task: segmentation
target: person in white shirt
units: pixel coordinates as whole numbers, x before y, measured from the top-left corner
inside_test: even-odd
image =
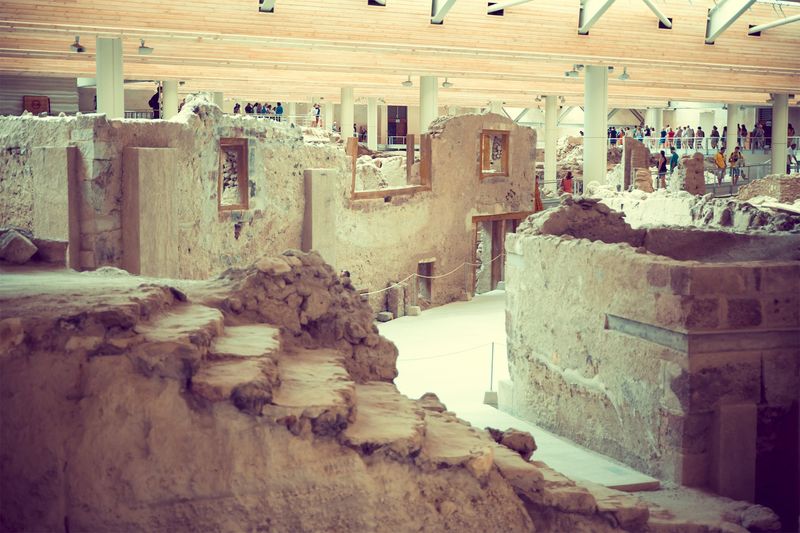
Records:
[[[800,172],[800,164],[797,158],[797,147],[796,143],[792,143],[787,152],[787,174],[792,173],[792,166],[794,165],[796,172]]]

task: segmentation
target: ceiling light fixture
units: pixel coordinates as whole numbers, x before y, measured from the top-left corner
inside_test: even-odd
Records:
[[[627,72],[627,67],[624,67],[623,72],[618,78],[618,79],[622,81],[626,81],[630,79],[630,77],[628,73]]]
[[[559,100],[561,104],[564,104],[566,100],[564,96],[562,95],[563,96],[559,96]]]
[[[78,35],[75,36],[75,41],[70,45],[70,49],[74,52],[81,53],[85,52],[85,48],[84,46],[80,44]]]
[[[448,89],[446,88],[450,88],[454,85],[453,83],[448,81],[448,79],[447,77],[443,83],[442,82],[442,87]]]
[[[410,74],[407,78],[408,79],[404,81],[400,84],[404,87],[412,87],[413,85],[413,83],[410,78]]]
[[[573,66],[572,70],[568,71],[565,72],[565,77],[572,78],[577,78],[579,75],[578,69],[578,65],[573,65]]]
[[[141,55],[147,55],[152,54],[154,48],[145,46],[145,42],[143,38],[140,41],[140,46],[138,49],[138,53]]]
[[[536,102],[541,102],[542,100],[542,98],[539,94],[535,99]]]

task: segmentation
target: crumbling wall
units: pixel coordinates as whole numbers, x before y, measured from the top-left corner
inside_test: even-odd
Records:
[[[735,198],[741,201],[750,200],[757,197],[767,196],[773,198],[778,202],[790,204],[796,202],[800,197],[800,174],[776,174],[755,180],[739,188]]]
[[[800,232],[800,216],[792,213],[740,201],[735,198],[716,198],[711,195],[697,196],[685,191],[678,192],[658,190],[648,194],[642,191],[618,192],[606,187],[590,184],[586,191],[588,195],[599,199],[612,209],[624,213],[627,222],[635,228],[647,226],[668,225],[727,229],[737,231],[761,230],[769,232]]]
[[[797,443],[773,422],[779,418],[787,431],[795,431],[800,357],[796,340],[800,334],[800,262],[797,257],[798,235],[734,235],[712,231],[632,228],[604,205],[592,200],[569,200],[559,207],[531,216],[506,242],[508,258],[506,278],[508,353],[513,397],[500,399],[501,408],[662,479],[712,488],[728,495],[743,494],[763,502],[775,497],[762,485],[754,486],[755,475],[787,488],[779,501],[796,501],[797,488],[788,477],[770,468],[779,457],[796,465],[797,445],[781,451],[769,445],[779,439]],[[734,450],[731,438],[745,445]]]
[[[433,190],[408,196],[351,202],[351,165],[338,138],[313,138],[307,142],[301,129],[248,116],[226,116],[202,94],[189,98],[180,113],[170,121],[108,120],[102,115],[53,118],[14,117],[0,119],[0,140],[3,147],[3,195],[5,224],[30,228],[32,196],[30,174],[41,170],[29,155],[37,146],[77,147],[81,210],[80,267],[122,266],[122,237],[123,153],[127,147],[175,148],[178,172],[163,194],[173,194],[178,230],[175,240],[178,277],[200,279],[232,267],[242,266],[266,252],[278,253],[287,248],[300,248],[305,214],[304,169],[330,168],[338,177],[333,189],[337,257],[332,260],[337,268],[349,270],[358,286],[376,290],[416,272],[420,259],[435,258],[435,274],[447,272],[471,260],[471,215],[532,210],[535,132],[503,117],[474,115],[440,119],[433,131]],[[247,139],[248,171],[248,210],[218,211],[219,142],[224,138]],[[511,130],[511,178],[477,179],[481,129]],[[468,289],[463,265],[456,275],[434,283],[433,303],[438,304],[462,298]],[[403,157],[372,159],[381,162],[381,177],[388,187],[405,178]],[[141,216],[156,220],[162,214],[144,204]],[[376,309],[383,305],[380,293],[370,300]]]

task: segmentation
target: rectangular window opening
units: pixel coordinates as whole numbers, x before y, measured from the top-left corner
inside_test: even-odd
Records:
[[[418,300],[430,304],[432,300],[432,279],[434,268],[434,261],[418,262],[417,279],[417,284]]]
[[[509,162],[509,148],[510,132],[498,130],[483,130],[481,135],[480,172],[481,179],[492,177],[507,177],[510,175]]]
[[[249,180],[248,171],[248,160],[247,139],[241,138],[221,138],[220,143],[219,172],[218,181],[218,207],[219,211],[240,210],[247,210],[249,198],[248,189]]]

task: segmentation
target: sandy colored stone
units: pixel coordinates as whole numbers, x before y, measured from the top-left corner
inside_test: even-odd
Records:
[[[493,428],[486,428],[489,433],[496,442],[520,454],[523,459],[529,460],[533,453],[537,448],[535,441],[532,435],[528,432],[521,431],[514,428],[509,428],[505,431],[501,431]]]
[[[250,359],[206,362],[202,364],[197,372],[192,378],[192,392],[196,395],[212,402],[217,402],[230,400],[241,410],[254,414],[260,414],[263,406],[271,400],[273,388],[279,383],[277,368],[273,360],[268,358]]]
[[[0,258],[11,263],[20,264],[26,263],[37,251],[37,247],[26,237],[19,232],[13,229],[9,229],[0,236]]]

